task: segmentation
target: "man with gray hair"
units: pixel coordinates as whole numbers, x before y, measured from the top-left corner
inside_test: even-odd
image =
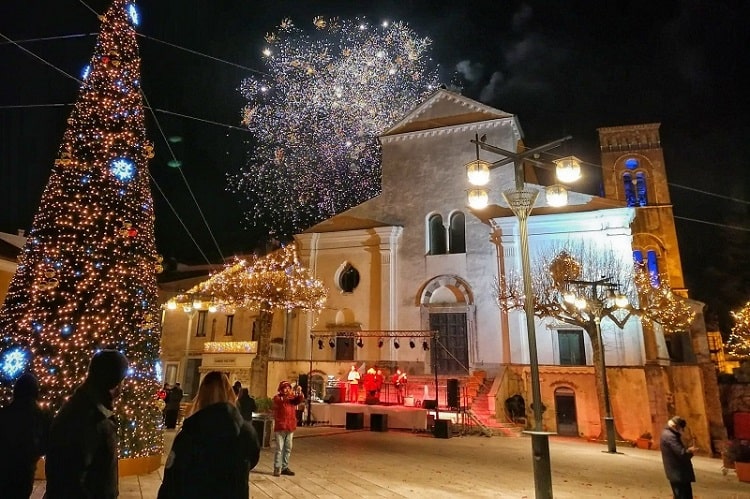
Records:
[[[695,476],[691,460],[698,447],[686,447],[682,441],[682,435],[687,424],[681,416],[674,416],[668,422],[661,435],[660,446],[666,476],[671,486],[674,499],[692,499],[692,482],[695,482]]]

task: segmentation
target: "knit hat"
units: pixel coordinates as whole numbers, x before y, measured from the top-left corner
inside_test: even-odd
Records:
[[[13,395],[14,399],[28,399],[37,400],[39,393],[39,385],[36,377],[31,373],[24,373],[17,380],[13,387]]]
[[[686,427],[687,423],[682,417],[679,416],[675,416],[671,418],[669,422],[674,426],[683,429]]]
[[[281,393],[282,393],[285,387],[287,387],[291,388],[291,383],[285,380],[283,381],[281,381],[278,386],[278,392]]]
[[[87,379],[91,383],[103,389],[110,390],[119,384],[125,377],[128,367],[128,360],[123,354],[116,350],[101,350],[95,353],[90,362]]]

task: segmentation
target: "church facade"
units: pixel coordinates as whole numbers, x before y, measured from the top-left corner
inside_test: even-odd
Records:
[[[507,150],[515,150],[523,137],[517,117],[446,90],[439,90],[382,136],[382,194],[295,236],[301,259],[330,290],[327,306],[314,323],[300,321],[296,335],[298,358],[309,355],[311,364],[359,363],[398,366],[415,375],[460,376],[479,370],[487,373],[498,419],[504,419],[504,401],[515,394],[531,401],[528,336],[523,311],[502,311],[496,301],[497,278],[521,273],[517,219],[499,200],[501,191],[514,188],[513,167],[500,168],[491,174],[492,204],[485,212],[472,212],[466,205],[465,164],[475,159],[474,136]],[[572,242],[609,252],[630,265],[635,257],[669,278],[673,289],[686,297],[657,124],[600,129],[604,197],[570,192],[568,208],[554,209],[540,194],[529,222],[529,244],[532,262]],[[633,316],[622,327],[603,319],[602,333],[613,414],[619,436],[633,441],[645,432],[657,434],[670,415],[679,414],[687,418],[701,448],[710,448],[712,439],[722,438],[723,429],[713,368],[708,357],[705,328],[700,315],[691,331],[667,336],[660,329]],[[583,331],[547,318],[535,321],[545,429],[592,439],[602,433],[590,340]],[[359,336],[361,347],[318,348],[303,341],[310,329],[345,340]],[[438,338],[425,345],[418,333],[438,330]],[[533,171],[527,170],[527,182],[543,191]]]

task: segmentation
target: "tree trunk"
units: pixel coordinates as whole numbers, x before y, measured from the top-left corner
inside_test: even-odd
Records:
[[[600,339],[597,333],[596,324],[592,322],[586,325],[585,329],[590,337],[593,351],[593,361],[600,420],[601,423],[600,432],[596,440],[606,440],[607,438],[605,418],[607,414],[605,391],[605,387],[606,365],[604,370],[602,369],[603,359],[603,345],[600,345]],[[615,434],[617,442],[623,440],[615,426]],[[611,403],[611,392],[610,394],[610,405]]]
[[[270,344],[271,330],[274,312],[264,305],[260,311],[257,322],[258,340],[258,346],[257,353],[251,364],[251,381],[250,379],[251,394],[256,398],[264,398],[268,396],[267,388],[268,382],[268,365],[270,354]]]

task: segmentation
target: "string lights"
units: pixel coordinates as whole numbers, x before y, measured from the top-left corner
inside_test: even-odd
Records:
[[[750,300],[739,311],[732,311],[731,314],[734,321],[730,336],[728,340],[727,347],[729,353],[742,359],[750,358]]]
[[[120,457],[144,457],[163,453],[163,437],[158,427],[162,418],[153,400],[159,385],[159,328],[156,275],[161,269],[161,257],[157,254],[154,238],[154,210],[146,164],[154,155],[153,145],[147,140],[140,86],[140,62],[134,26],[138,13],[126,0],[116,0],[101,19],[102,27],[77,100],[72,111],[57,156],[0,315],[0,403],[8,402],[14,380],[23,372],[31,371],[39,378],[41,402],[55,412],[83,380],[92,354],[103,348],[116,348],[126,355],[131,363],[117,406]]]

